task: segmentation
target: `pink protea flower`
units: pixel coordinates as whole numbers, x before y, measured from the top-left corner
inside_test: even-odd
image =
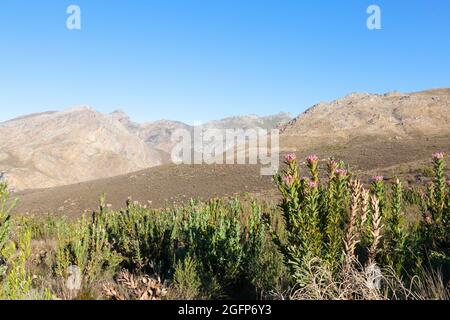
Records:
[[[313,189],[317,188],[318,187],[318,183],[314,181],[310,181],[309,183],[309,187]]]
[[[344,169],[338,168],[339,169],[335,169],[337,170],[335,171],[337,175],[342,176],[346,176],[348,172],[348,171]]]
[[[442,152],[437,152],[432,155],[432,156],[434,160],[440,160],[444,158],[444,153]]]
[[[426,214],[424,217],[425,222],[429,224],[433,223],[432,222],[432,216],[430,214]]]
[[[286,155],[285,154],[285,158],[286,162],[291,163],[297,159],[296,154],[294,153],[290,153]]]
[[[290,186],[292,185],[294,181],[294,177],[290,175],[286,176],[282,176],[284,177],[282,179],[285,184],[285,185]]]
[[[377,176],[373,176],[372,178],[374,182],[382,182],[384,180],[384,176],[380,175],[375,175]]]
[[[314,164],[318,162],[318,157],[315,155],[311,155],[307,157],[307,160],[308,164]]]
[[[450,180],[447,180],[446,182],[449,187],[450,185]]]

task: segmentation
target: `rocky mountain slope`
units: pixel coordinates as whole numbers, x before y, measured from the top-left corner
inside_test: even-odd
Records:
[[[155,149],[161,152],[164,159],[169,159],[171,151],[176,142],[171,141],[172,135],[176,130],[186,130],[192,134],[195,128],[204,130],[213,129],[221,131],[225,138],[225,130],[230,129],[257,129],[259,128],[268,130],[280,127],[292,120],[292,116],[288,113],[280,113],[268,116],[262,116],[252,115],[231,117],[207,122],[199,125],[192,126],[179,121],[162,120],[140,124],[131,121],[129,117],[123,111],[119,110],[111,114],[114,118],[120,121],[131,133],[135,134],[145,141],[150,148]]]
[[[407,94],[396,92],[380,94],[355,93],[331,102],[319,103],[306,111],[282,128],[282,133],[284,137],[286,147],[311,146],[318,143],[322,145],[345,144],[356,138],[399,140],[420,137],[445,135],[450,133],[450,89],[439,89]]]
[[[4,172],[10,186],[16,189],[24,189],[40,187],[49,187],[113,176],[161,164],[160,154],[151,149],[140,139],[131,133],[119,122],[114,120],[111,116],[101,114],[87,107],[80,107],[61,112],[54,112],[32,115],[11,120],[0,125],[0,170]]]

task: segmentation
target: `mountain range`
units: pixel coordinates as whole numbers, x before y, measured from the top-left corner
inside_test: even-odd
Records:
[[[117,176],[170,163],[170,153],[175,142],[170,139],[175,130],[182,129],[192,132],[195,127],[181,122],[164,120],[139,124],[132,121],[125,112],[119,110],[109,114],[102,114],[89,107],[79,107],[66,110],[27,115],[0,124],[0,171],[13,190],[48,188]],[[410,94],[397,92],[383,94],[353,93],[334,101],[319,103],[294,118],[290,114],[284,113],[263,117],[253,115],[227,118],[204,123],[201,128],[230,129],[262,128],[266,129],[281,128],[281,151],[309,152],[314,151],[332,152],[345,158],[352,154],[359,168],[394,165],[400,161],[398,150],[406,149],[417,151],[402,153],[402,162],[414,161],[416,156],[427,150],[420,141],[445,141],[450,134],[450,89],[435,89]]]
[[[194,127],[180,122],[164,120],[139,124],[134,122],[122,111],[116,111],[110,114],[102,114],[89,107],[78,107],[58,112],[53,111],[20,117],[0,124],[0,171],[13,190],[20,190],[53,187],[120,175],[143,169],[161,165],[170,162],[170,152],[175,142],[171,141],[171,134],[178,129],[193,131]],[[274,116],[262,117],[252,115],[219,120],[201,125],[206,127],[229,128],[274,128],[288,122],[292,117],[284,112]]]

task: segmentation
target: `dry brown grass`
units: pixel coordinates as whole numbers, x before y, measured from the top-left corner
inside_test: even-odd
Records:
[[[372,240],[372,244],[369,250],[369,265],[375,263],[375,258],[377,254],[379,245],[382,237],[382,232],[383,228],[382,219],[381,213],[379,207],[379,201],[375,196],[371,196],[372,212],[372,228],[371,232]]]
[[[415,284],[415,288],[417,299],[424,300],[450,300],[450,282],[445,284],[443,276],[441,272],[434,270],[423,272],[423,277],[415,277],[413,283]]]
[[[360,209],[361,199],[363,188],[361,184],[358,180],[351,180],[350,183],[351,193],[350,208],[348,226],[344,241],[344,255],[345,253],[344,269],[350,268],[353,260],[355,260],[355,250],[357,245],[360,241],[360,236],[362,235],[358,231],[357,221],[360,214]]]
[[[160,300],[167,295],[167,290],[162,282],[160,278],[152,278],[146,275],[140,276],[135,276],[126,270],[122,270],[116,278],[116,284],[108,283],[103,285],[103,292],[106,297],[112,300]]]
[[[310,276],[310,280],[309,284],[292,292],[288,299],[303,300],[360,300],[417,299],[417,297],[410,289],[405,287],[402,281],[396,276],[394,271],[389,269],[379,270],[379,274],[374,277],[371,267],[364,268],[355,261],[341,273],[340,277],[337,278],[327,266],[318,260],[312,260],[308,265],[308,272]],[[380,286],[376,285],[379,281]]]

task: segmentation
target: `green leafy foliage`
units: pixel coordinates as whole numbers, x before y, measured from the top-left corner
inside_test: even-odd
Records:
[[[58,235],[58,245],[56,255],[55,272],[59,277],[66,278],[70,266],[75,266],[80,269],[85,285],[90,285],[93,281],[98,280],[100,276],[112,272],[114,274],[123,258],[113,250],[111,245],[108,240],[107,226],[108,214],[104,204],[104,199],[103,197],[98,211],[93,213],[89,221],[85,216],[72,227],[62,228]]]

